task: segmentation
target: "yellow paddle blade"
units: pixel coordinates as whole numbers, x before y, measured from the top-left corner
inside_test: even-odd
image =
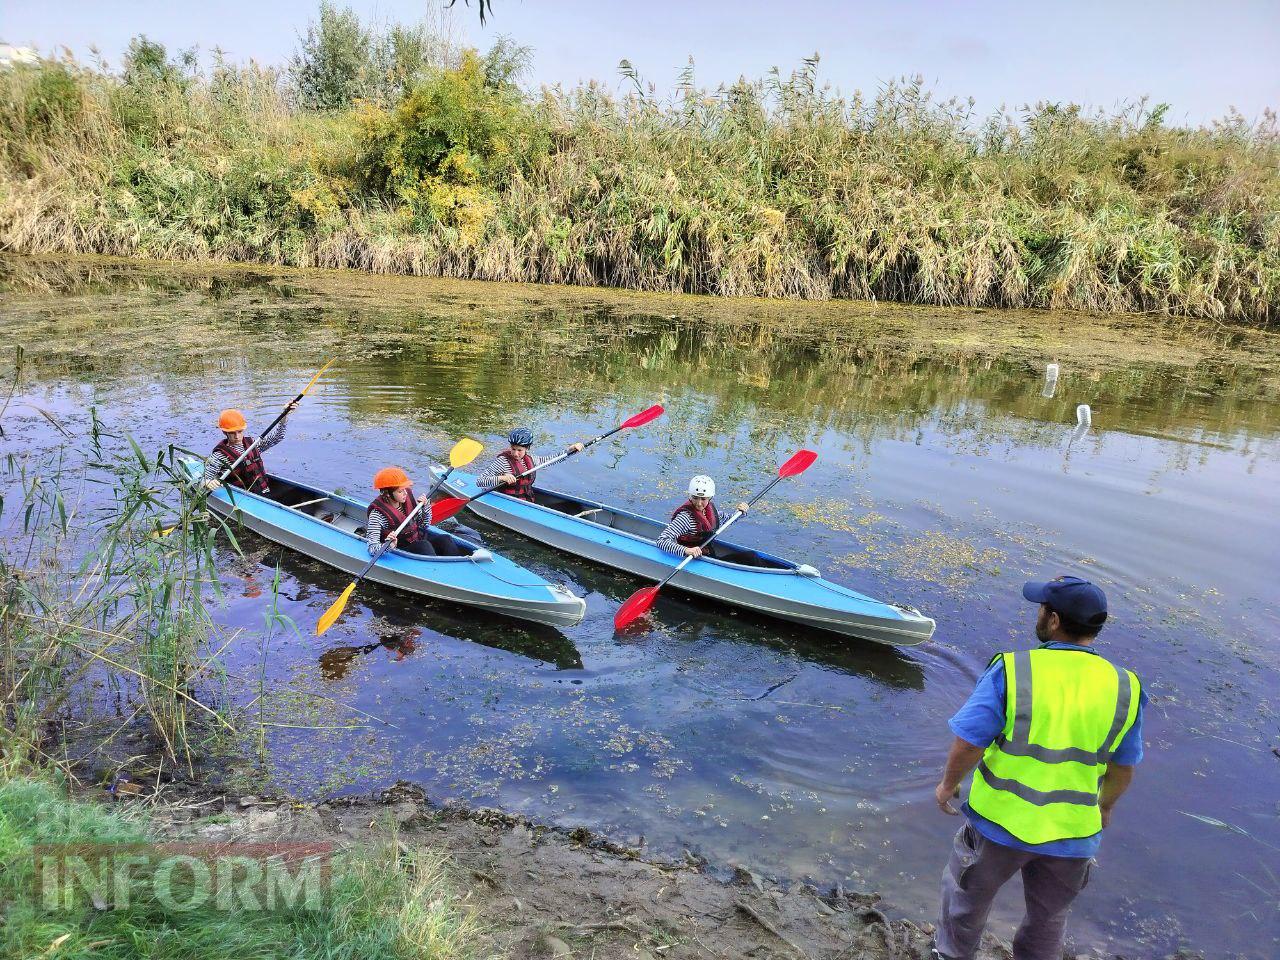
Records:
[[[480,443],[470,438],[463,438],[454,445],[449,454],[450,465],[455,468],[467,465],[477,457],[483,448]]]
[[[326,363],[301,392],[305,396],[319,379],[322,374],[336,361],[337,357],[335,357]]]
[[[357,582],[353,581],[326,611],[317,622],[316,635],[321,636],[328,630],[344,610]]]

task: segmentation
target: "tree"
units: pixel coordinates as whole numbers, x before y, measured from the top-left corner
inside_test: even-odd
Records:
[[[297,53],[290,59],[289,72],[300,105],[309,109],[326,110],[339,109],[350,105],[361,93],[361,88],[370,66],[371,36],[361,23],[359,17],[349,8],[338,9],[328,0],[321,0],[318,22],[310,24]]]

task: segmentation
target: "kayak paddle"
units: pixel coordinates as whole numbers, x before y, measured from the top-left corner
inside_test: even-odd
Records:
[[[258,445],[265,436],[288,414],[290,406],[301,401],[308,393],[327,369],[337,360],[335,356],[320,369],[306,386],[258,436],[252,443],[245,448],[237,459],[221,473],[217,479],[219,483],[223,483],[231,473]],[[175,525],[161,530],[159,536],[167,536],[179,525]]]
[[[454,445],[449,454],[449,467],[425,498],[419,500],[409,514],[385,540],[363,569],[319,619],[316,629],[316,636],[323,635],[343,612],[354,590],[388,549],[391,537],[398,536],[404,528],[430,500],[431,496],[453,469],[470,463],[482,451],[482,445],[473,439],[463,438]]]
[[[615,630],[627,627],[651,608],[660,590],[678,574],[695,557],[689,554],[657,585],[640,589],[631,595],[618,610],[614,617]],[[787,460],[778,470],[778,475],[749,502],[753,506],[784,478],[795,476],[805,471],[816,459],[816,453],[808,450],[800,450]],[[708,546],[744,514],[740,511],[735,511],[732,516],[720,525],[702,545],[704,549]]]
[[[453,516],[473,501],[493,491],[485,490],[468,498],[450,497],[443,498],[432,505],[431,516],[431,523],[436,524]],[[663,414],[664,408],[660,405],[654,405],[630,418],[618,426],[584,444],[584,450],[624,429],[640,427],[656,419]],[[517,479],[539,470],[543,470],[581,451],[570,450],[540,464],[533,469],[517,475]]]

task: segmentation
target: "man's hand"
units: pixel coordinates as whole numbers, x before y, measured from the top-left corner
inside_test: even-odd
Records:
[[[737,506],[737,511],[743,514],[747,513],[749,509],[749,504],[745,502],[740,502]]]
[[[683,548],[686,556],[693,557],[703,557],[703,551],[701,547],[697,546],[689,546]]]
[[[299,401],[295,399],[288,404],[285,409],[285,413],[286,417],[297,409],[299,405]]]
[[[950,802],[959,795],[959,786],[967,775],[976,768],[986,748],[968,742],[959,737],[955,737],[950,748],[942,776],[935,790],[935,800],[940,810],[949,815],[957,815],[960,811]]]
[[[1134,775],[1135,766],[1110,763],[1102,780],[1099,799],[1102,827],[1106,828],[1110,823],[1113,810],[1115,805],[1128,788]]]
[[[954,806],[951,801],[959,796],[959,786],[948,789],[944,782],[940,782],[935,789],[935,799],[940,810],[949,815],[959,815],[960,811]]]
[[[500,485],[510,485],[515,483],[517,478],[510,472],[498,475],[497,479]]]

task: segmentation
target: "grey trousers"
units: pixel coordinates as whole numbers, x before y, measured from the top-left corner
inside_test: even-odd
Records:
[[[1087,884],[1093,859],[1055,857],[1026,852],[990,841],[966,822],[956,835],[952,854],[943,875],[941,917],[936,937],[936,949],[945,956],[957,960],[973,960],[994,898],[1001,886],[1020,870],[1023,881],[1026,912],[1013,941],[1014,960],[1061,960],[1067,915],[1074,899]]]

